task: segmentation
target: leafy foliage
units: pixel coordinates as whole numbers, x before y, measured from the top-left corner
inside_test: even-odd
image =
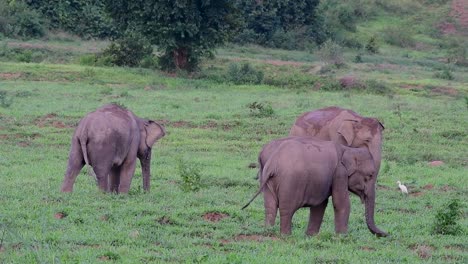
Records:
[[[162,1],[138,0],[129,2],[124,0],[113,1],[107,0],[107,6],[121,33],[129,30],[137,32],[148,38],[152,44],[156,44],[163,53],[160,60],[162,68],[169,69],[183,69],[192,70],[196,68],[202,56],[211,55],[212,49],[226,41],[237,25],[236,13],[231,1],[226,0],[212,1],[208,0],[196,1],[181,0],[173,1]]]
[[[326,64],[330,64],[334,65],[338,67],[343,66],[345,62],[344,59],[343,50],[341,46],[331,40],[327,40],[325,43],[324,42],[316,53],[322,62]]]
[[[290,49],[304,49],[307,45],[308,41],[319,43],[323,42],[326,37],[322,26],[321,17],[315,12],[320,1],[314,0],[285,0],[262,1],[236,0],[236,6],[242,14],[243,20],[242,26],[233,40],[238,43],[254,43],[271,47]]]
[[[21,38],[25,39],[30,38],[42,37],[45,33],[45,29],[43,25],[45,22],[35,10],[29,8],[24,2],[20,1],[0,1],[0,33],[8,37]]]
[[[0,106],[4,108],[6,108],[10,107],[13,101],[12,98],[7,95],[7,91],[1,90],[0,91]]]
[[[180,176],[182,180],[181,185],[180,185],[182,190],[187,191],[198,191],[201,187],[201,171],[200,167],[196,164],[192,162],[188,162],[180,158],[178,161],[177,165],[179,176]]]
[[[244,63],[241,67],[240,65],[235,63],[233,63],[229,65],[226,76],[227,80],[228,80],[236,84],[259,84],[263,81],[264,74],[261,70],[257,70],[249,63]]]
[[[254,117],[258,117],[261,118],[266,117],[270,117],[274,115],[274,111],[270,103],[266,103],[258,102],[254,101],[254,102],[248,104],[247,106],[250,110],[250,115]]]
[[[43,14],[43,16],[49,19],[51,29],[62,29],[73,33],[85,38],[100,38],[111,37],[115,35],[115,29],[113,28],[112,21],[106,12],[105,9],[104,1],[84,0],[69,0],[65,1],[47,0],[25,0],[26,3],[33,8]]]
[[[111,64],[119,66],[128,66],[130,67],[139,66],[143,58],[151,57],[153,49],[149,42],[140,36],[134,33],[131,33],[112,43],[102,52],[101,57],[108,57]]]
[[[441,207],[437,212],[433,226],[433,231],[432,229],[433,234],[452,235],[457,235],[462,233],[463,231],[462,227],[459,225],[458,221],[462,215],[462,207],[461,202],[457,199],[453,199]]]

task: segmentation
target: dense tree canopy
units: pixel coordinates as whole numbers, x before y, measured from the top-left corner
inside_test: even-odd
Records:
[[[108,10],[121,32],[132,31],[137,31],[149,39],[151,43],[156,44],[163,53],[161,61],[166,68],[172,68],[191,69],[197,65],[200,57],[209,54],[213,48],[227,40],[238,24],[237,13],[231,1],[227,0],[176,0],[172,1],[160,0],[107,0]]]

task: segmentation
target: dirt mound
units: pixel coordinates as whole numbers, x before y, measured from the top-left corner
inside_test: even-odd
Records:
[[[229,215],[224,213],[216,212],[210,212],[203,215],[203,219],[210,222],[217,222],[225,218],[229,217]]]
[[[5,73],[0,73],[0,79],[8,80],[12,80],[20,78],[22,75],[22,73],[15,73],[17,72],[13,73],[7,72]]]

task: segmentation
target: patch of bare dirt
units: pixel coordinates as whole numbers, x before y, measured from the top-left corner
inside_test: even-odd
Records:
[[[218,222],[223,219],[229,217],[229,215],[224,213],[216,212],[210,212],[203,215],[203,219],[210,222]]]
[[[54,214],[54,218],[58,219],[62,219],[68,216],[67,215],[67,214],[63,212],[58,212]]]
[[[436,167],[444,165],[444,162],[442,161],[432,161],[427,164],[432,167]]]
[[[36,126],[40,127],[51,126],[57,128],[72,128],[75,126],[65,124],[63,121],[57,120],[57,114],[53,113],[50,113],[42,117],[37,118],[34,122],[35,122]]]
[[[467,248],[467,246],[459,245],[450,245],[448,246],[444,246],[445,249],[453,250],[462,252],[466,250]]]
[[[247,61],[263,63],[272,65],[277,66],[286,66],[284,65],[290,66],[297,67],[305,65],[306,63],[294,61],[274,60],[264,60],[260,59],[242,58],[230,58],[230,60],[238,62],[241,61]]]
[[[453,191],[456,189],[450,186],[446,185],[444,186],[440,189],[440,190],[444,192]]]
[[[172,220],[168,217],[167,216],[163,216],[163,217],[156,219],[156,223],[157,222],[162,225],[170,225],[174,224]]]
[[[31,145],[31,143],[27,141],[21,141],[17,143],[18,146],[23,147],[27,147]]]
[[[426,245],[416,245],[418,244],[410,246],[410,249],[414,252],[422,259],[426,259],[431,257],[434,250],[434,247]]]
[[[417,192],[413,192],[408,195],[415,197],[418,197],[423,195],[423,192],[419,192],[421,191]]]
[[[9,80],[17,79],[21,77],[22,75],[22,73],[0,73],[0,79]]]
[[[436,87],[430,90],[432,94],[438,94],[450,96],[457,96],[459,94],[458,90],[455,89],[451,87]]]
[[[364,251],[375,251],[375,248],[366,246],[362,246],[360,249]]]
[[[400,89],[401,88],[409,90],[423,90],[424,88],[424,86],[422,85],[406,84],[402,84],[404,85],[400,85]]]
[[[431,184],[427,184],[429,185],[424,185],[426,186],[422,187],[422,189],[427,190],[431,190],[435,187]]]

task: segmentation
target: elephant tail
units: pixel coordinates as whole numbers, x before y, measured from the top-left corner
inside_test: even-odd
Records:
[[[81,147],[82,153],[85,163],[85,164],[90,165],[87,153],[87,137],[85,136],[80,136],[78,140]]]
[[[270,170],[271,165],[270,167],[269,165],[270,161],[275,158],[271,158],[265,165],[262,172],[261,173],[259,172],[258,174],[260,178],[260,187],[258,191],[255,194],[249,201],[246,205],[245,205],[240,209],[242,210],[249,206],[263,190],[267,184],[268,180],[269,182],[270,177],[274,175],[274,172]]]

